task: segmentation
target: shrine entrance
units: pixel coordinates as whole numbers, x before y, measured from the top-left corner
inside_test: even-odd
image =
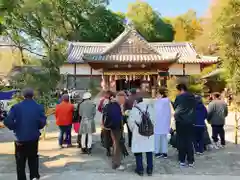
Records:
[[[140,90],[141,86],[141,80],[139,79],[128,81],[125,79],[118,79],[120,80],[116,80],[116,91],[127,90],[134,88],[139,88]]]

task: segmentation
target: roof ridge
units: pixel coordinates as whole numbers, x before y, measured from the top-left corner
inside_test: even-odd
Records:
[[[131,29],[129,28],[125,28],[123,32],[116,38],[110,43],[109,43],[108,47],[105,47],[107,48],[103,50],[102,54],[106,54],[108,53],[118,45],[128,36],[131,31]]]
[[[149,44],[156,45],[160,44],[161,45],[185,45],[189,42],[149,42]]]
[[[161,55],[158,50],[149,43],[135,28],[131,27],[126,27],[124,31],[114,40],[110,43],[108,47],[106,47],[106,49],[101,53],[104,55],[108,53],[122,42],[131,34],[132,34],[137,38],[138,38],[139,41],[145,44],[148,48],[149,49],[155,53]]]
[[[95,46],[98,45],[102,45],[102,46],[110,44],[110,42],[78,42],[75,41],[67,43],[70,45],[72,44],[73,46],[80,45],[85,46],[90,45],[93,46],[91,45]]]
[[[196,57],[196,59],[199,55],[193,46],[192,43],[188,42],[186,42],[187,47],[186,45],[186,47],[191,51],[192,51],[193,55],[197,56]]]

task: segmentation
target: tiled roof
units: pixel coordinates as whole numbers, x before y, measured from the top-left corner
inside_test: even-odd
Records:
[[[135,30],[131,29],[127,29],[118,37],[114,41],[110,43],[89,43],[71,42],[69,46],[69,50],[68,63],[84,63],[84,61],[92,61],[111,62],[115,61],[122,62],[147,62],[170,61],[177,60],[178,63],[214,63],[218,62],[219,58],[217,57],[199,56],[191,44],[187,42],[181,43],[171,42],[173,43],[149,43]],[[137,42],[130,42],[132,40]]]
[[[103,51],[107,46],[110,43],[84,43],[72,42],[69,44],[68,55],[68,62],[71,63],[84,63],[83,59],[82,59],[84,54],[87,53],[99,53]]]
[[[136,30],[130,27],[127,27],[123,33],[118,36],[115,40],[110,43],[102,53],[103,55],[108,54],[115,49],[116,49],[122,44],[128,42],[126,43],[130,46],[138,46],[136,45],[143,47],[141,48],[146,48],[149,52],[157,54],[160,53],[144,39]],[[135,45],[131,44],[130,40],[131,41],[134,41],[133,40],[137,41],[136,43],[132,42]]]
[[[96,61],[109,63],[113,62],[113,60],[118,62],[121,63],[135,63],[133,62],[142,63],[150,63],[162,61],[161,62],[167,61],[168,62],[176,61],[177,57],[178,58],[177,54],[169,54],[167,57],[166,55],[164,56],[156,54],[139,54],[129,55],[125,54],[121,55],[100,55],[93,55],[89,54],[84,56],[84,59],[91,62],[92,61]]]

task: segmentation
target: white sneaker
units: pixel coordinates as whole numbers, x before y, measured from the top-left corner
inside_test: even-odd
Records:
[[[33,178],[35,179],[31,179],[34,180],[40,180],[37,178]]]
[[[191,163],[187,165],[190,167],[194,167],[194,163]]]
[[[183,162],[179,162],[179,164],[181,167],[185,167],[186,165],[187,164]]]
[[[214,143],[213,146],[213,148],[218,149],[219,149],[218,143]]]
[[[117,168],[115,169],[121,171],[125,170],[125,167],[121,165]]]
[[[220,144],[217,146],[221,149],[225,147],[226,146]]]

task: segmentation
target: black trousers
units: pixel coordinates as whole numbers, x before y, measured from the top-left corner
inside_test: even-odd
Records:
[[[127,123],[128,135],[128,147],[130,147],[131,149],[132,143],[132,133]]]
[[[35,178],[39,179],[40,178],[39,171],[39,166],[38,147],[38,140],[34,141],[20,142],[15,142],[15,154],[17,170],[17,180],[27,180],[25,171],[26,161],[28,161],[28,163],[30,174],[30,180],[31,180]]]
[[[178,159],[181,163],[185,163],[185,162],[187,158],[187,162],[190,164],[194,162],[194,158],[193,139],[194,136],[193,131],[193,125],[185,124],[180,123],[176,122],[177,141],[178,153]]]
[[[226,144],[225,141],[225,134],[224,125],[212,125],[212,138],[215,143],[218,142],[219,138],[218,140],[218,136],[220,136],[221,144],[221,145],[225,145]]]

